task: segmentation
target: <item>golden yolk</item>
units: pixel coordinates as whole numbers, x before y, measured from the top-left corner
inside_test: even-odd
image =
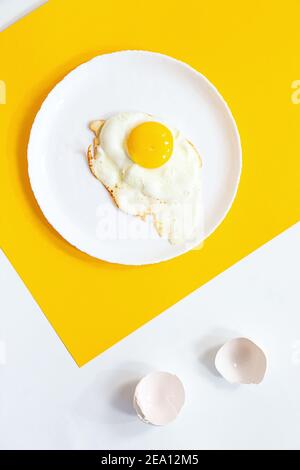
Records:
[[[168,161],[172,154],[173,150],[173,136],[170,130],[161,123],[149,121],[150,122],[145,122],[139,125],[132,130],[127,140],[127,148],[130,158],[137,164],[146,168],[154,168],[159,167]]]

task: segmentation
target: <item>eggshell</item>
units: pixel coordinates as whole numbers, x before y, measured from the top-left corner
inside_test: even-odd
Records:
[[[177,416],[185,402],[185,393],[183,385],[179,378],[177,376],[167,372],[158,371],[149,374],[140,380],[135,390],[133,404],[138,416],[143,421],[155,425],[165,425],[173,421]]]
[[[266,371],[267,363],[266,357],[263,351],[252,341],[246,338],[235,338],[225,343],[218,351],[215,358],[215,366],[219,373],[230,383],[247,384],[259,384],[263,379]]]

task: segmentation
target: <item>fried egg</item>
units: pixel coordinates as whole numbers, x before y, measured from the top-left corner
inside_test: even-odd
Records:
[[[201,175],[202,164],[200,156],[194,146],[176,129],[169,127],[163,122],[148,114],[137,112],[127,112],[118,114],[104,121],[95,121],[90,124],[90,128],[95,134],[94,144],[89,147],[87,156],[90,169],[94,175],[106,188],[110,193],[119,209],[128,214],[144,218],[151,216],[156,230],[160,236],[167,239],[173,244],[182,244],[193,240],[198,237],[202,222]]]

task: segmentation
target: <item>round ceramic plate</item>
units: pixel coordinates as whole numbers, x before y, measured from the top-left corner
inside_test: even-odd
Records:
[[[241,149],[238,131],[230,110],[214,86],[202,75],[186,64],[164,55],[142,51],[124,51],[98,56],[78,67],[64,78],[49,94],[37,115],[32,128],[28,149],[29,175],[33,191],[42,211],[52,226],[69,242],[82,251],[97,258],[111,262],[131,265],[150,264],[173,258],[198,246],[223,220],[235,197],[241,172]],[[197,239],[183,246],[173,245],[156,234],[149,220],[145,222],[136,217],[125,214],[116,207],[105,188],[91,173],[87,165],[86,152],[93,137],[88,128],[89,122],[96,119],[105,119],[122,111],[140,111],[154,115],[182,132],[198,149],[203,161],[203,228]]]

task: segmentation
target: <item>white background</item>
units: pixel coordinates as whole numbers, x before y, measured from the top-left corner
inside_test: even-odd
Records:
[[[0,360],[0,447],[6,449],[22,448],[107,449],[159,449],[300,448],[300,308],[299,291],[300,269],[300,224],[298,224],[228,270],[80,369],[76,365],[4,256],[0,257]],[[135,415],[131,404],[134,385],[143,374],[156,369],[177,373],[185,385],[187,402],[177,420],[166,427],[153,427],[140,422]],[[242,335],[249,337],[260,345],[267,354],[269,364],[265,380],[258,386],[236,386],[227,384],[214,370],[213,359],[217,347],[229,338]]]

